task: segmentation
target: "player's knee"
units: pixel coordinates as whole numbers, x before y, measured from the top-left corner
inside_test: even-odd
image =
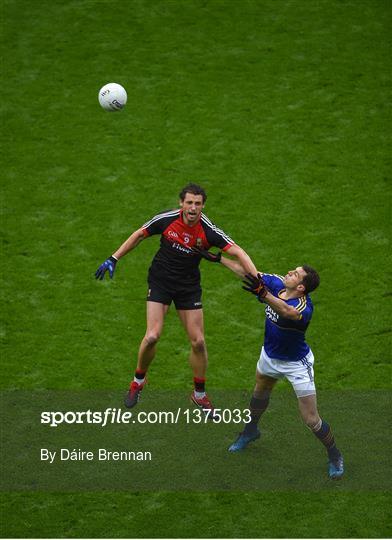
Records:
[[[307,426],[308,427],[313,431],[319,429],[319,426],[321,422],[321,420],[318,414],[316,413],[309,413],[305,415],[304,414],[303,419],[304,421]]]
[[[148,331],[145,336],[145,340],[148,346],[152,347],[153,346],[157,343],[160,337],[160,336],[159,332],[153,331]]]
[[[191,340],[191,345],[193,350],[197,353],[204,353],[206,350],[206,345],[204,337],[201,336]]]

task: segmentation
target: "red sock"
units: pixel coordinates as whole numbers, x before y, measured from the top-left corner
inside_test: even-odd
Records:
[[[204,378],[202,378],[194,377],[194,387],[196,392],[205,392],[205,383],[206,379]]]

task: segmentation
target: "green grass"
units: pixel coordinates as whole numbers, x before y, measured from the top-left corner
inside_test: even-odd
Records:
[[[81,534],[99,538],[112,538],[114,531],[119,538],[189,538],[192,532],[198,538],[267,538],[271,537],[284,538],[292,536],[304,538],[314,537],[327,538],[336,537],[365,538],[384,537],[391,532],[385,525],[391,517],[389,506],[389,493],[372,494],[370,507],[368,494],[344,492],[333,496],[323,493],[241,493],[237,494],[223,493],[189,493],[175,494],[162,491],[146,495],[140,494],[107,493],[83,495],[79,494],[12,494],[6,499],[5,508],[9,523],[7,534],[11,537],[19,537],[22,533],[29,537],[80,537]],[[372,522],[365,518],[371,514]]]
[[[2,389],[125,389],[133,369],[139,341],[144,332],[147,267],[158,246],[157,238],[147,240],[118,265],[114,282],[95,283],[92,272],[131,232],[160,210],[177,205],[177,193],[189,180],[201,183],[209,193],[205,213],[248,251],[261,270],[281,273],[305,261],[320,270],[321,287],[313,296],[316,311],[307,337],[315,354],[318,389],[328,391],[390,390],[390,251],[390,1],[375,0],[306,0],[69,1],[4,0],[1,5],[3,96],[0,108],[3,131],[2,176]],[[123,493],[4,493],[5,536],[216,537],[374,537],[391,535],[387,525],[388,493],[348,492],[342,483],[335,493],[188,493],[165,493],[165,486],[151,494]],[[262,337],[263,316],[259,305],[244,296],[236,279],[221,268],[202,266],[207,345],[210,358],[208,381],[210,388],[250,390]],[[182,390],[192,388],[185,335],[173,310],[170,314],[149,379],[151,389]],[[119,114],[107,114],[98,107],[98,88],[111,81],[122,83],[128,92],[128,106]],[[388,448],[382,432],[376,437]],[[347,424],[347,438],[354,428]]]

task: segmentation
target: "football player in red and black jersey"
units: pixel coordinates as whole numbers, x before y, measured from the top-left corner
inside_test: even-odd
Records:
[[[205,342],[199,266],[201,257],[197,250],[206,250],[214,246],[236,258],[246,272],[255,275],[257,271],[249,256],[226,234],[207,218],[202,211],[207,198],[204,189],[195,184],[189,184],[182,189],[180,195],[179,208],[158,214],[133,233],[99,268],[96,273],[96,279],[103,279],[107,270],[111,279],[118,260],[136,247],[141,241],[150,236],[160,234],[160,247],[153,259],[148,274],[147,317],[147,329],[140,345],[135,375],[125,399],[126,407],[135,407],[145,383],[147,370],[155,355],[157,343],[160,337],[169,306],[173,302],[186,331],[191,344],[190,362],[194,377],[194,391],[191,396],[192,401],[200,408],[214,410],[205,390],[205,382],[207,363],[207,351]],[[212,261],[220,262],[220,254],[215,256],[211,254]]]

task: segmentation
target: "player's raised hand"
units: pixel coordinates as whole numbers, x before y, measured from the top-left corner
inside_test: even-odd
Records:
[[[215,254],[206,250],[195,247],[193,247],[192,250],[194,253],[200,256],[206,260],[210,262],[216,263],[220,263],[221,261],[221,252],[219,252]]]
[[[113,278],[114,273],[117,261],[117,260],[114,256],[110,256],[105,262],[101,264],[95,273],[95,278],[103,281],[105,273],[108,271],[111,279]]]
[[[243,281],[244,285],[242,288],[247,291],[257,296],[260,301],[262,302],[268,292],[260,273],[258,273],[256,277],[251,274],[246,274],[245,278]]]

